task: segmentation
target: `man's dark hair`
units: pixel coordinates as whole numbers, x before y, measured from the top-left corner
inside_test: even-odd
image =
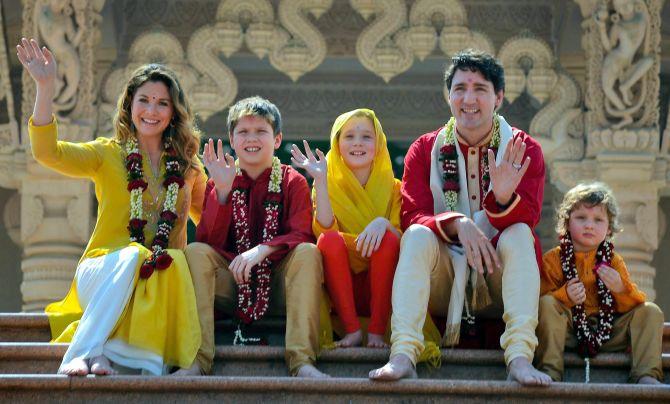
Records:
[[[479,72],[483,75],[486,80],[492,83],[496,93],[505,88],[504,77],[504,70],[501,64],[491,55],[486,52],[472,49],[466,49],[455,54],[452,58],[452,63],[445,72],[445,84],[448,90],[451,90],[453,78],[457,70]]]

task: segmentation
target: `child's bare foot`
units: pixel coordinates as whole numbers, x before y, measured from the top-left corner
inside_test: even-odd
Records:
[[[389,345],[384,341],[383,336],[383,335],[378,334],[368,333],[367,347],[374,348],[388,348]]]
[[[113,369],[109,360],[105,356],[101,355],[90,360],[90,365],[91,363],[90,370],[92,374],[99,375],[112,375],[116,373]]]
[[[373,380],[388,381],[393,381],[405,378],[416,378],[418,377],[414,366],[409,357],[403,354],[398,354],[391,357],[386,365],[382,367],[369,372],[369,378]]]
[[[546,374],[535,369],[525,357],[517,357],[511,361],[508,367],[508,381],[515,381],[525,386],[547,386],[552,383],[552,379]]]
[[[362,332],[360,329],[354,332],[346,334],[345,337],[340,340],[335,342],[335,346],[344,348],[356,346],[360,346],[362,342],[363,336]]]
[[[86,360],[78,358],[72,360],[66,364],[61,365],[57,373],[60,374],[64,374],[70,376],[86,376],[89,372],[89,368]]]
[[[201,368],[197,362],[194,362],[192,366],[188,368],[181,368],[171,374],[171,376],[200,376],[205,374],[205,373]]]
[[[300,367],[295,377],[314,378],[330,378],[330,376],[320,371],[312,365],[307,364]]]
[[[638,380],[637,384],[662,384],[660,381],[653,377],[649,376],[643,376]]]

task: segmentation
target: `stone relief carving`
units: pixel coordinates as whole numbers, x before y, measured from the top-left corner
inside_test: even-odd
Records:
[[[18,126],[15,117],[14,101],[10,79],[9,63],[7,56],[7,48],[4,35],[0,35],[0,101],[4,101],[6,106],[6,114],[8,118],[7,122],[0,122],[0,154],[10,153],[18,147],[19,140],[18,131]],[[4,18],[0,8],[0,29],[5,33]]]
[[[305,73],[313,70],[321,64],[325,58],[327,50],[325,40],[323,36],[307,17],[308,12],[317,19],[332,6],[333,0],[283,0],[279,3],[278,10],[279,22],[282,28],[278,29],[273,49],[269,56],[269,60],[272,65],[295,81]]]
[[[104,0],[87,1],[83,0],[37,0],[24,2],[23,19],[23,36],[34,37],[53,51],[58,61],[58,71],[57,90],[54,99],[54,108],[59,121],[64,123],[85,121],[87,126],[91,126],[91,120],[95,112],[96,88],[93,75],[94,47],[100,38],[98,26],[101,19],[100,12],[104,4]],[[35,94],[35,86],[25,71],[23,77],[23,91],[22,114],[26,121],[31,112]],[[82,138],[74,138],[68,135],[69,140],[89,140]],[[89,131],[85,134],[90,138],[93,131]]]
[[[587,115],[587,132],[600,128],[609,127],[616,129],[627,127],[652,127],[658,124],[658,101],[660,60],[657,50],[660,43],[660,13],[663,1],[659,0],[575,0],[580,4],[582,13],[585,19],[582,25],[584,29],[583,46],[587,53],[587,71],[588,81],[585,101],[589,111]]]
[[[21,208],[21,196],[17,191],[10,196],[6,203],[3,210],[3,219],[4,227],[13,243],[21,247],[21,214],[20,216]]]
[[[635,103],[632,87],[638,83],[653,65],[654,61],[648,50],[643,50],[642,56],[636,57],[644,39],[648,39],[647,28],[649,24],[649,16],[645,5],[639,1],[621,0],[613,0],[614,13],[612,15],[603,2],[594,16],[597,24],[603,47],[607,53],[603,60],[601,82],[606,99],[605,106],[608,115],[622,119],[613,126],[616,130],[633,122],[633,115],[641,108],[646,96],[646,87],[642,85]],[[612,21],[608,32],[608,20]]]
[[[21,200],[21,239],[24,243],[28,239],[35,233],[42,222],[44,217],[44,204],[41,198],[33,194],[27,194],[23,193]]]
[[[557,75],[553,68],[555,59],[551,48],[544,42],[535,37],[529,32],[510,39],[502,45],[497,56],[505,68],[505,96],[511,103],[524,91],[542,103],[548,98],[557,81]]]
[[[412,66],[415,56],[421,60],[433,52],[438,43],[441,51],[448,56],[460,50],[469,47],[479,48],[494,53],[493,44],[484,34],[471,31],[467,26],[467,12],[459,0],[419,0],[413,3],[409,12],[409,21],[407,15],[407,3],[403,0],[350,0],[351,6],[367,20],[374,14],[375,20],[363,30],[356,43],[356,53],[363,66],[381,77],[386,83],[395,76],[407,70]],[[441,18],[441,24],[435,25],[436,18]]]
[[[648,246],[651,251],[655,251],[658,247],[659,233],[660,231],[658,223],[658,215],[659,209],[657,201],[653,201],[646,204],[640,204],[635,211],[634,220],[637,232]]]

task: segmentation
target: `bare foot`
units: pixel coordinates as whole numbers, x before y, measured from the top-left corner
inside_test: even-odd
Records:
[[[391,357],[388,363],[382,367],[369,372],[369,378],[373,380],[386,381],[393,381],[405,378],[416,378],[418,377],[414,366],[409,357],[403,354],[398,354]]]
[[[389,345],[384,341],[383,336],[383,335],[378,334],[368,333],[367,347],[374,348],[388,348]]]
[[[116,373],[113,369],[109,360],[105,356],[101,355],[90,360],[90,365],[91,363],[90,370],[92,374],[99,375],[112,375]]]
[[[662,384],[660,381],[653,377],[649,376],[642,376],[639,380],[638,378],[637,384]]]
[[[362,332],[360,329],[354,332],[346,334],[345,337],[340,340],[335,342],[335,346],[338,347],[344,348],[356,346],[360,346],[362,342],[363,336]]]
[[[66,364],[61,365],[57,373],[60,374],[64,374],[70,376],[86,376],[89,372],[89,368],[86,360],[77,358],[72,360]]]
[[[194,362],[191,367],[187,368],[181,368],[171,374],[171,376],[198,376],[205,375],[205,372],[202,370],[197,362]]]
[[[548,386],[552,381],[551,377],[535,369],[527,359],[523,357],[517,357],[511,361],[508,367],[508,381],[515,381],[525,386]]]
[[[330,378],[330,376],[320,371],[312,365],[307,364],[300,367],[295,377],[312,378]]]

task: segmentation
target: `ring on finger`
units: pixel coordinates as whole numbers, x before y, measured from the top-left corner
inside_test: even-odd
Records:
[[[520,170],[522,167],[523,166],[519,163],[512,163],[512,165],[515,169]]]

